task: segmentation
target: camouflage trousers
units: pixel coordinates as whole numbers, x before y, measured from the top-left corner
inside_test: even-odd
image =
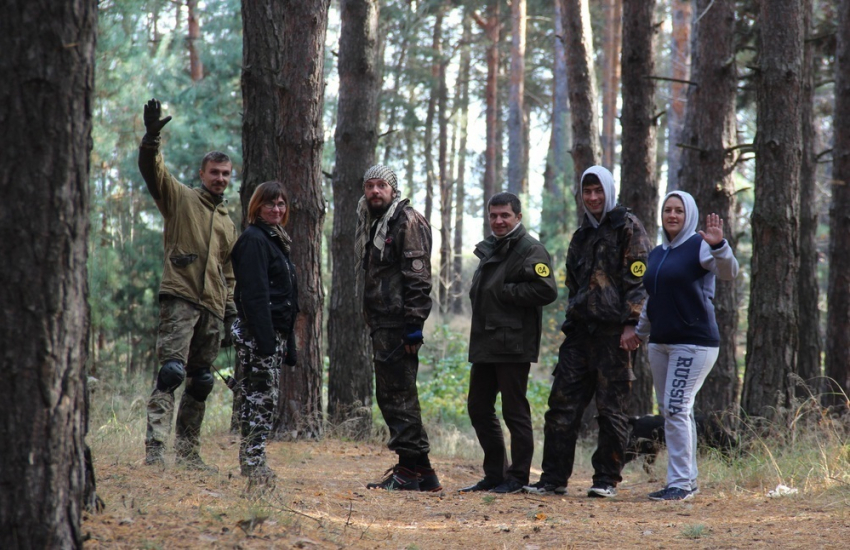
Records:
[[[281,333],[276,332],[276,350],[273,356],[265,356],[256,352],[256,342],[241,320],[237,319],[232,328],[234,343],[243,374],[242,385],[243,399],[240,411],[240,429],[242,438],[240,443],[239,458],[242,474],[247,475],[266,465],[266,443],[274,424],[279,398],[280,371],[286,348],[286,341]]]
[[[219,351],[223,322],[208,311],[179,298],[161,295],[159,329],[157,344],[157,355],[161,365],[169,360],[178,360],[184,365],[187,373],[187,386],[192,383],[191,374],[201,368],[210,367],[217,356]],[[192,453],[198,454],[200,447],[200,432],[205,412],[205,404],[184,393],[178,408],[175,447],[179,456],[187,456]],[[147,404],[147,425],[146,444],[149,448],[153,446],[162,447],[170,435],[174,412],[174,393],[154,389]]]
[[[629,353],[619,347],[620,333],[610,334],[589,333],[583,330],[573,330],[559,349],[559,358],[545,416],[543,457],[541,481],[561,486],[566,485],[574,466],[576,444],[584,411],[595,396],[597,406],[599,430],[597,448],[592,457],[594,471],[593,482],[616,486],[622,480],[621,473],[625,463],[625,450],[630,431],[627,413],[634,376]]]
[[[430,449],[429,440],[421,419],[421,411],[416,383],[418,371],[418,354],[406,354],[403,343],[403,328],[382,328],[372,332],[376,385],[376,400],[390,432],[388,448],[401,456],[416,458],[429,453]]]

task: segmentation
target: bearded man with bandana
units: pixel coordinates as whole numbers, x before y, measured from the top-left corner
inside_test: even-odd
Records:
[[[357,205],[358,222],[355,239],[358,274],[358,291],[362,290],[364,317],[370,329],[374,355],[377,402],[391,434],[387,447],[398,454],[398,463],[388,470],[382,481],[368,484],[369,489],[438,491],[443,490],[429,460],[430,444],[422,423],[416,381],[418,370],[418,351],[424,341],[423,327],[432,307],[430,258],[432,243],[431,228],[426,219],[411,207],[408,199],[401,199],[395,173],[387,166],[377,165],[367,170],[363,178],[364,194]]]
[[[580,191],[585,211],[583,222],[573,236],[568,250],[566,283],[569,291],[566,319],[561,327],[566,339],[561,347],[545,416],[543,470],[540,481],[523,489],[527,492],[537,494],[565,494],[574,463],[576,442],[584,410],[595,396],[597,406],[599,430],[597,448],[592,457],[593,484],[586,494],[590,497],[614,497],[625,462],[625,451],[630,430],[627,413],[634,376],[630,354],[641,344],[635,330],[647,295],[642,283],[646,269],[650,243],[642,223],[625,207],[617,204],[613,175],[602,166],[592,166],[582,174]]]

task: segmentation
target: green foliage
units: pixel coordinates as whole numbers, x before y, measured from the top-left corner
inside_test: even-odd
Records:
[[[682,535],[686,538],[694,540],[703,538],[709,535],[712,530],[703,524],[689,524],[684,527],[682,531]]]

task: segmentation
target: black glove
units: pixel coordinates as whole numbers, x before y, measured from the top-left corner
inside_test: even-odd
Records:
[[[235,378],[229,375],[225,377],[224,378],[224,382],[229,389],[234,392],[236,391],[238,383]]]
[[[236,316],[231,315],[225,317],[224,322],[224,331],[222,337],[220,347],[225,348],[233,346],[232,327],[236,319]]]
[[[424,342],[424,338],[423,331],[421,326],[410,324],[406,324],[404,332],[404,345],[416,345],[420,344]]]
[[[144,108],[144,122],[146,129],[147,136],[151,138],[158,138],[162,129],[172,118],[171,116],[161,119],[162,113],[160,101],[154,98],[147,103]]]
[[[287,342],[287,348],[284,360],[284,363],[288,366],[295,366],[297,362],[298,358],[297,351],[294,334],[291,334]]]

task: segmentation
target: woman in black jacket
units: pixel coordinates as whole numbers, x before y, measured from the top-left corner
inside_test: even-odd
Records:
[[[259,184],[250,201],[247,214],[248,226],[238,239],[232,251],[232,260],[236,281],[234,296],[239,317],[231,328],[242,372],[243,399],[240,413],[241,441],[239,454],[241,473],[253,482],[270,482],[276,475],[266,464],[266,441],[272,427],[279,396],[280,369],[282,362],[293,367],[298,359],[293,331],[295,318],[298,311],[295,267],[289,257],[291,239],[283,229],[289,218],[288,197],[282,183],[275,181]]]

